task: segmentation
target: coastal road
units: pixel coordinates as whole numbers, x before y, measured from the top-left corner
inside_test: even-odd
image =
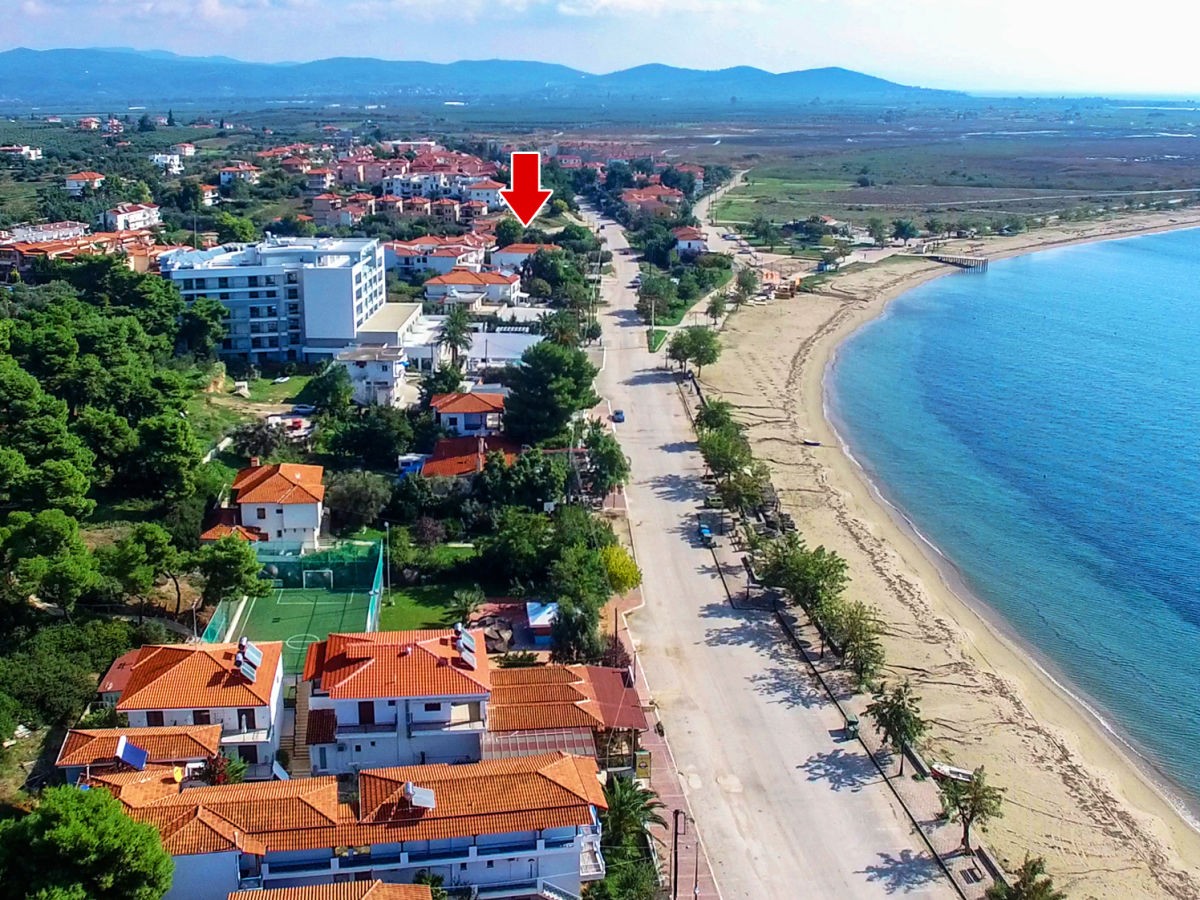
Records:
[[[647,350],[630,283],[638,268],[618,225],[586,209],[588,222],[602,222],[616,273],[603,279],[605,366],[597,381],[599,392],[627,415],[625,424],[615,426],[633,470],[627,493],[630,524],[644,579],[645,606],[630,621],[639,662],[649,682],[724,900],[793,900],[798,897],[881,898],[886,896],[953,897],[953,892],[895,804],[888,789],[856,744],[838,742],[843,722],[835,708],[817,691],[767,612],[732,610],[708,552],[694,537],[703,465],[674,379]]]

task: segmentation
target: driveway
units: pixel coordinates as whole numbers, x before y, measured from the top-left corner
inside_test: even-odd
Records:
[[[857,745],[839,742],[842,720],[836,710],[812,684],[767,612],[734,610],[728,604],[709,552],[694,536],[702,463],[674,379],[647,350],[629,284],[637,269],[635,259],[619,253],[627,244],[618,225],[600,218],[614,261],[615,276],[605,277],[602,322],[607,355],[597,386],[613,407],[625,410],[626,423],[614,426],[632,466],[632,482],[627,489],[630,525],[644,579],[645,607],[631,619],[639,663],[648,679],[724,900],[793,900],[798,897],[954,897],[953,892],[910,828],[876,771]]]

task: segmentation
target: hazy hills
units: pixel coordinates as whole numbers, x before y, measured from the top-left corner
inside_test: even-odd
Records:
[[[224,57],[183,57],[164,51],[138,51],[125,48],[36,50],[20,48],[0,53],[0,102],[23,105],[63,103],[123,106],[175,101],[217,105],[234,101],[313,101],[348,100],[365,103],[393,100],[491,102],[521,98],[530,102],[679,103],[804,104],[815,100],[859,103],[940,102],[962,95],[907,86],[836,67],[775,74],[747,66],[711,71],[650,64],[600,76],[550,63],[502,60],[462,61],[448,64],[341,57],[302,63],[248,63]]]

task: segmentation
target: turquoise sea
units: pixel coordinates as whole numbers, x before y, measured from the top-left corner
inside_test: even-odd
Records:
[[[1200,799],[1200,466],[1200,230],[1187,230],[1052,250],[992,263],[988,273],[945,276],[904,295],[841,346],[826,379],[828,405],[841,436],[882,493],[951,564],[968,589],[1109,725],[1173,782],[1194,809]]]

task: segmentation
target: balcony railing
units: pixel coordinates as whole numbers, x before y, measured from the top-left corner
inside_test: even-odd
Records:
[[[381,722],[366,724],[337,724],[336,733],[339,737],[346,735],[382,734],[395,733],[399,725],[396,721],[390,722]]]

